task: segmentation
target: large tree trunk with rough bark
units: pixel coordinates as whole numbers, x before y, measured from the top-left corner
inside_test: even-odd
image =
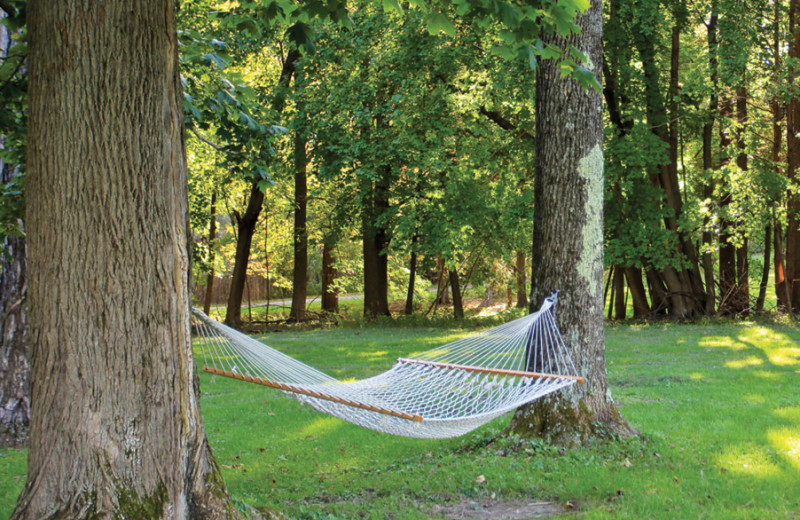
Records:
[[[562,80],[557,62],[545,61],[538,67],[536,87],[536,147],[535,198],[536,216],[533,235],[531,308],[535,310],[552,291],[560,290],[557,320],[578,370],[587,381],[518,409],[509,428],[524,436],[538,435],[562,445],[576,445],[584,442],[595,433],[598,425],[608,430],[625,435],[634,433],[610,399],[605,362],[603,310],[603,263],[602,252],[603,230],[603,135],[602,102],[600,94],[592,89],[584,89],[572,80]],[[559,45],[572,44],[589,57],[588,66],[599,80],[602,66],[602,6],[596,1],[586,13],[576,18],[583,32],[564,41],[559,37],[553,42]]]
[[[33,0],[27,5],[30,46],[30,114],[27,177],[28,296],[31,345],[31,417],[27,480],[12,519],[156,518],[187,519],[237,517],[207,443],[200,414],[190,329],[187,178],[183,144],[183,115],[173,1],[87,3],[75,0],[56,2]]]
[[[20,236],[10,235],[0,244],[0,445],[20,445],[26,443],[30,416],[30,395],[29,386],[30,370],[28,349],[26,287],[26,247],[20,218]],[[4,185],[19,180],[20,170],[19,165],[7,163],[0,158],[0,182]],[[6,25],[0,25],[0,58],[6,58],[13,50],[13,41]],[[6,149],[8,144],[4,136],[0,135],[0,149]],[[25,74],[24,67],[20,67],[18,74]],[[0,19],[5,17],[4,11],[0,10]]]

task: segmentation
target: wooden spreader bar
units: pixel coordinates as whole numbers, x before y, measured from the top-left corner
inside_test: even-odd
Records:
[[[502,375],[516,377],[526,377],[536,379],[563,379],[574,380],[580,383],[585,383],[585,378],[578,376],[562,375],[502,369],[496,369],[476,366],[436,362],[404,358],[398,358],[398,363],[415,364],[472,372]]]
[[[319,392],[305,389],[294,385],[272,381],[209,367],[202,367],[205,372],[240,380],[282,390],[305,395],[346,405],[371,411],[418,422],[423,422],[423,417],[415,414],[411,414],[366,404],[351,400],[342,398]]]

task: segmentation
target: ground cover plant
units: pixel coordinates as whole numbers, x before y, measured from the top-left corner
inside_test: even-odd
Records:
[[[608,370],[614,396],[624,414],[642,433],[641,438],[626,441],[604,437],[587,447],[567,452],[540,442],[500,436],[508,418],[500,419],[466,437],[442,441],[423,441],[382,435],[318,413],[281,394],[237,381],[201,374],[202,410],[211,443],[231,493],[238,503],[279,508],[295,519],[404,518],[442,518],[456,504],[478,513],[493,504],[517,500],[552,502],[557,511],[588,518],[793,518],[800,516],[800,402],[796,391],[800,365],[800,332],[787,324],[758,322],[711,322],[687,325],[657,323],[607,327]],[[457,327],[352,323],[335,329],[264,334],[264,341],[339,378],[361,378],[384,370],[398,357],[425,350],[490,323],[469,321]],[[25,480],[25,450],[0,450],[0,517],[7,517]]]

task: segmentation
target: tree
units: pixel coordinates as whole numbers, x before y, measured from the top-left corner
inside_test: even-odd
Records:
[[[85,518],[237,518],[207,442],[200,413],[189,323],[187,185],[183,138],[183,104],[180,84],[174,2],[167,0],[132,4],[120,0],[91,6],[79,1],[52,2],[33,0],[27,5],[30,40],[30,111],[26,222],[29,253],[29,319],[32,342],[32,405],[27,480],[12,519]]]
[[[559,444],[575,445],[594,433],[598,425],[625,436],[634,433],[608,396],[608,386],[604,356],[603,311],[602,209],[603,203],[603,120],[601,95],[597,90],[586,89],[572,79],[562,80],[558,63],[546,61],[539,65],[536,78],[536,135],[535,203],[536,213],[533,236],[531,309],[535,310],[551,292],[561,290],[557,318],[578,370],[587,382],[518,409],[510,426],[511,431],[527,436],[539,435]],[[582,32],[565,38],[549,36],[544,41],[562,47],[572,45],[585,54],[587,67],[599,79],[602,60],[602,2],[596,2],[576,20]]]
[[[28,351],[26,286],[26,249],[22,223],[23,206],[20,201],[24,175],[21,166],[24,150],[25,106],[25,57],[18,44],[25,33],[18,29],[22,17],[13,6],[4,4],[0,13],[0,67],[5,68],[4,80],[0,86],[0,96],[4,101],[4,109],[0,119],[0,290],[0,445],[18,445],[26,441],[30,416],[30,397],[29,386],[30,368]]]

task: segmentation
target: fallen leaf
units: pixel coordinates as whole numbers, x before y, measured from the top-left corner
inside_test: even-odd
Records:
[[[564,509],[569,510],[576,508],[574,507],[576,506],[572,503],[568,501],[564,504]]]
[[[627,458],[621,463],[624,467],[628,468],[632,466],[632,465],[631,461]]]
[[[484,475],[479,475],[475,480],[476,483],[481,484],[486,482],[486,479]]]

